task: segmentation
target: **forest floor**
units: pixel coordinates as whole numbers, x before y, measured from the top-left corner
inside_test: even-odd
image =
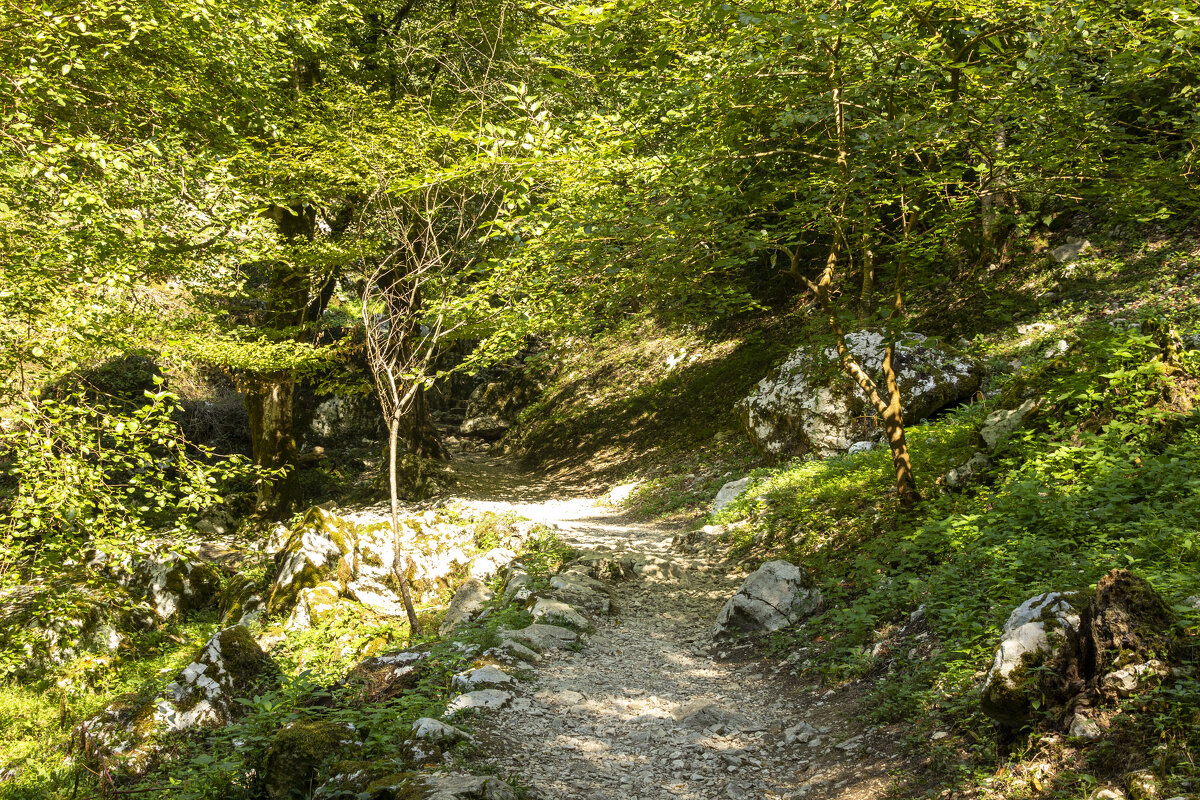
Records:
[[[897,789],[896,776],[905,771],[897,729],[869,727],[860,704],[864,694],[860,685],[827,690],[797,681],[792,663],[769,657],[761,641],[720,642],[712,639],[713,622],[747,574],[719,556],[685,555],[672,546],[679,528],[634,522],[604,502],[512,468],[501,457],[463,453],[455,466],[460,478],[457,499],[481,511],[512,513],[552,526],[563,540],[581,551],[645,554],[668,562],[657,574],[612,583],[613,613],[591,619],[595,628],[580,650],[550,650],[509,708],[479,724],[483,760],[546,798],[611,798],[615,800],[782,798],[838,798],[849,800],[884,797]]]

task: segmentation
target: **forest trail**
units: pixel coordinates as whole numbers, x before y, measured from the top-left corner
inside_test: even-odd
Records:
[[[501,458],[487,465],[468,457],[476,474],[462,481],[460,500],[481,511],[512,512],[554,527],[562,538],[590,558],[617,559],[629,555],[651,563],[643,575],[611,583],[613,613],[589,616],[595,629],[580,650],[549,650],[507,709],[479,723],[485,761],[507,776],[515,776],[544,800],[717,800],[807,798],[862,800],[884,796],[900,760],[895,756],[897,731],[869,728],[860,712],[859,695],[852,687],[835,692],[804,685],[795,677],[794,663],[764,658],[756,643],[714,643],[711,632],[717,613],[746,577],[728,564],[677,553],[671,544],[675,530],[628,521],[619,511],[588,497],[555,494],[553,486],[507,469]]]

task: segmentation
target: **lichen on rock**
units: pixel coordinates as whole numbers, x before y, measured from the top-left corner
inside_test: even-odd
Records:
[[[287,613],[296,605],[303,590],[314,587],[326,580],[330,572],[340,573],[352,568],[355,545],[355,527],[336,514],[315,506],[292,531],[282,550],[276,554],[277,573],[269,593],[267,608],[272,615]]]
[[[1057,592],[1048,592],[1029,599],[1013,610],[1005,624],[982,690],[981,701],[984,712],[994,720],[1007,727],[1018,727],[1026,723],[1041,692],[1038,669],[1044,665],[1062,648],[1072,644],[1080,623],[1079,608],[1080,600],[1075,596]]]
[[[818,608],[822,599],[819,589],[808,586],[801,570],[791,563],[781,560],[767,561],[747,578],[739,590],[723,607],[713,627],[713,635],[716,639],[738,633],[759,633],[775,631],[800,621]]]

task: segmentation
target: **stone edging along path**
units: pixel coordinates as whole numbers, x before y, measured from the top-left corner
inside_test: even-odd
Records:
[[[668,530],[615,524],[610,513],[585,500],[497,506],[551,525],[584,554],[553,579],[550,595],[534,602],[535,625],[505,634],[504,647],[521,669],[460,683],[465,692],[447,709],[478,708],[477,759],[499,775],[515,777],[532,797],[547,800],[724,800],[744,798],[873,798],[884,794],[900,761],[895,754],[895,732],[869,728],[859,714],[855,693],[823,691],[798,685],[791,663],[761,661],[751,645],[713,641],[712,622],[746,575],[729,573],[728,566],[673,551]],[[533,677],[521,683],[509,677],[532,672]],[[587,628],[581,636],[570,628]]]

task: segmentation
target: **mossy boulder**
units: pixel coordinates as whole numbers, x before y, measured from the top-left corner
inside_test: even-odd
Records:
[[[348,606],[357,605],[341,599],[339,584],[329,581],[325,581],[313,587],[301,590],[297,601],[288,620],[287,626],[289,630],[298,631],[326,623],[337,617],[339,612]]]
[[[220,574],[212,565],[189,558],[179,554],[170,553],[163,556],[152,557],[141,563],[136,572],[138,585],[143,590],[148,601],[162,620],[171,620],[190,612],[216,607],[219,601],[220,589]]]
[[[846,451],[853,442],[873,437],[875,411],[858,385],[843,371],[836,347],[816,348],[806,345],[794,350],[783,364],[760,382],[753,393],[736,405],[739,417],[751,440],[768,459],[778,461],[797,456],[815,455],[821,458]],[[906,332],[898,336],[894,363],[904,403],[904,419],[912,424],[943,408],[970,397],[980,387],[983,365],[918,333]],[[883,331],[868,329],[846,334],[846,344],[864,371],[882,386],[882,367],[887,341]]]
[[[244,573],[239,572],[232,576],[226,583],[220,595],[219,608],[221,623],[226,626],[247,624],[257,619],[265,608],[265,602],[259,582]]]
[[[17,677],[32,679],[40,677],[47,671],[87,654],[112,654],[127,643],[129,630],[144,630],[157,624],[153,614],[149,623],[143,618],[147,611],[124,587],[108,580],[89,580],[87,576],[66,570],[59,586],[52,587],[41,584],[25,584],[0,593],[0,646],[9,651],[25,653]]]
[[[982,699],[983,710],[1003,727],[1015,728],[1030,722],[1035,706],[1061,712],[1060,722],[1075,718],[1073,713],[1132,694],[1156,683],[1179,658],[1174,614],[1147,580],[1124,570],[1113,570],[1099,581],[1094,594],[1045,593],[1026,602],[1015,610],[1004,627],[1004,635],[984,684]]]
[[[327,800],[362,797],[367,795],[368,787],[384,778],[395,774],[396,764],[392,762],[368,761],[348,759],[332,762],[326,771],[329,777],[313,790],[311,794],[312,800]]]
[[[217,633],[196,653],[192,660],[166,688],[164,695],[156,702],[155,720],[169,730],[183,731],[198,727],[220,727],[241,715],[241,708],[236,699],[255,696],[277,673],[277,668],[244,626],[232,626]]]
[[[277,572],[267,600],[268,612],[273,615],[286,614],[294,608],[303,589],[312,588],[334,576],[342,583],[352,574],[356,545],[354,525],[336,514],[319,507],[312,508],[291,532],[284,546],[276,555]]]
[[[341,757],[346,750],[358,745],[352,729],[345,725],[325,720],[302,720],[290,723],[277,733],[268,751],[263,772],[263,780],[267,796],[273,800],[287,800],[294,797],[305,797],[312,793],[320,767],[328,761]]]
[[[410,772],[402,772],[386,776],[373,782],[361,796],[371,800],[517,800],[518,795],[512,787],[495,777],[450,773],[420,775]]]
[[[368,658],[351,669],[343,681],[344,685],[357,688],[368,702],[377,703],[392,699],[415,687],[423,676],[425,663],[430,656],[427,650],[407,650]]]
[[[984,682],[981,698],[982,708],[987,715],[1003,727],[1016,728],[1027,723],[1043,694],[1042,668],[1059,655],[1059,650],[1073,646],[1080,622],[1080,612],[1083,602],[1079,596],[1055,592],[1048,592],[1029,599],[1013,610],[1003,628],[1001,639]]]
[[[88,751],[93,767],[118,776],[139,776],[145,774],[157,761],[158,747],[153,737],[158,728],[155,718],[155,706],[152,692],[142,691],[121,694],[101,711],[86,721],[84,727],[89,742]]]

